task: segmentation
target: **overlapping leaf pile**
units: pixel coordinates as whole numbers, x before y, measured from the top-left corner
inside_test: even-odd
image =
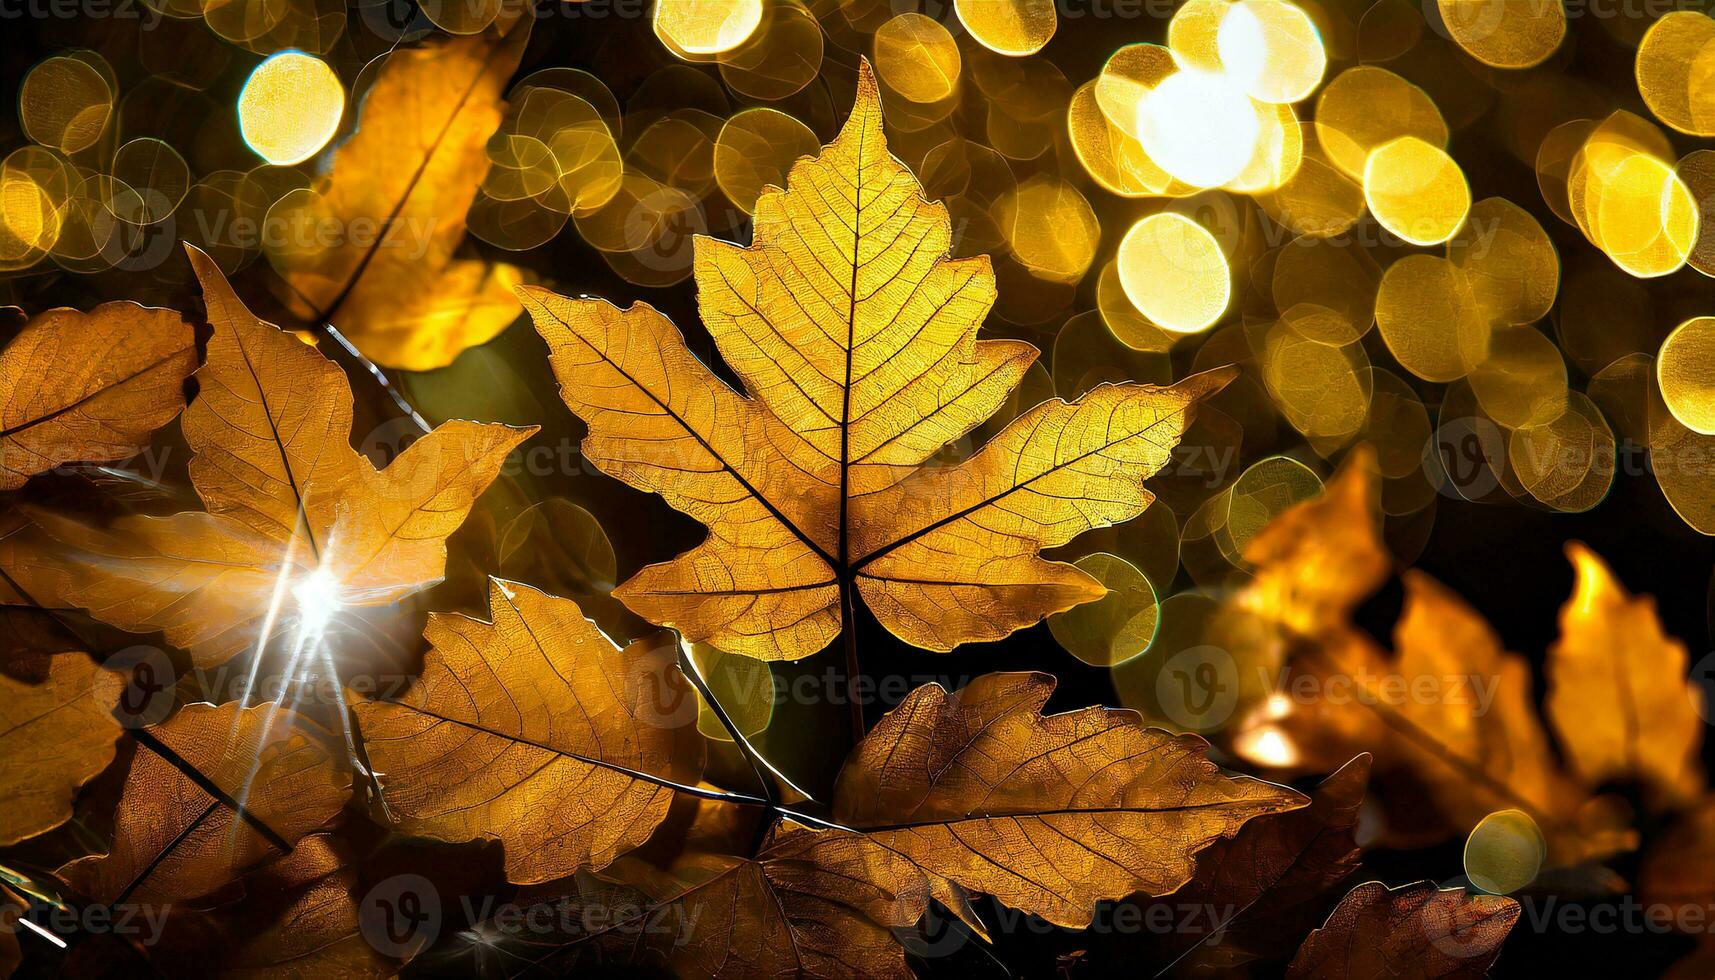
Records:
[[[274,976],[385,976],[414,958],[426,973],[494,955],[507,975],[622,961],[691,976],[910,975],[909,942],[936,908],[987,939],[986,909],[1016,910],[1076,930],[1113,902],[1202,895],[1234,908],[1213,939],[1160,948],[1162,966],[1207,971],[1276,963],[1294,976],[1480,976],[1519,913],[1512,900],[1419,886],[1359,885],[1301,945],[1357,862],[1356,827],[1371,766],[1422,780],[1452,829],[1506,800],[1528,804],[1546,826],[1585,825],[1597,786],[1635,776],[1666,809],[1691,806],[1704,788],[1667,761],[1696,752],[1698,730],[1661,682],[1684,674],[1684,654],[1584,551],[1548,702],[1573,765],[1555,768],[1530,705],[1528,673],[1452,595],[1416,577],[1397,645],[1401,671],[1494,673],[1504,687],[1493,718],[1407,712],[1270,717],[1304,746],[1304,770],[1334,771],[1313,797],[1216,767],[1202,738],[1149,727],[1137,712],[1099,707],[1047,714],[1056,681],[1046,673],[987,673],[953,692],[933,683],[914,690],[851,748],[827,802],[810,799],[773,773],[713,698],[683,640],[776,661],[809,657],[844,635],[853,675],[856,598],[896,637],[931,651],[1001,636],[1104,593],[1091,577],[1039,553],[1088,529],[1136,517],[1198,403],[1232,376],[1218,369],[1165,388],[1120,383],[1025,410],[971,457],[949,465],[930,458],[1001,408],[1036,352],[1025,344],[976,338],[995,288],[986,260],[951,260],[948,214],[887,151],[877,88],[864,65],[855,108],[839,139],[759,198],[753,245],[697,242],[702,318],[742,389],[724,383],[654,309],[524,292],[570,408],[588,424],[587,458],[708,526],[706,542],[615,590],[640,615],[672,630],[616,645],[570,599],[492,578],[487,619],[433,612],[422,667],[403,694],[345,703],[184,704],[163,718],[135,712],[144,672],[91,640],[94,623],[161,637],[201,668],[290,646],[289,665],[339,681],[328,621],[352,606],[387,607],[442,577],[446,541],[530,430],[453,420],[424,435],[383,469],[353,450],[350,384],[316,349],[252,315],[211,260],[192,250],[211,335],[199,346],[184,317],[124,304],[38,316],[0,357],[7,391],[0,474],[13,490],[60,463],[123,458],[178,414],[201,509],[104,521],[19,498],[0,541],[5,602],[51,622],[60,640],[19,639],[0,680],[0,746],[8,757],[0,845],[38,837],[105,807],[105,851],[62,861],[37,901],[86,908],[171,905],[165,937],[129,951],[158,969]],[[1323,499],[1290,512],[1251,543],[1256,579],[1232,606],[1281,628],[1295,669],[1343,669],[1341,657],[1385,658],[1345,617],[1384,572],[1361,454]],[[363,917],[390,846],[404,840],[472,866],[493,860],[502,879],[468,886],[558,913],[523,932],[505,915],[480,916],[448,944],[378,942]],[[711,782],[699,698],[753,765],[754,786]],[[1621,726],[1575,728],[1564,720],[1617,689],[1597,679],[1618,670]],[[1688,901],[1702,886],[1661,868],[1648,881]],[[81,969],[121,954],[93,939],[70,954]],[[319,311],[371,302],[349,279]],[[1693,817],[1682,832],[1707,851],[1709,820]]]

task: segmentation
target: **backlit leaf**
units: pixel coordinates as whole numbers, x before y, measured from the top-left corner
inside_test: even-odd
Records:
[[[1599,557],[1577,542],[1566,548],[1577,576],[1573,594],[1561,611],[1561,638],[1550,650],[1546,670],[1549,686],[1546,708],[1575,771],[1589,785],[1633,779],[1646,783],[1662,802],[1683,802],[1695,797],[1703,788],[1703,774],[1698,765],[1705,723],[1700,715],[1701,691],[1686,679],[1688,656],[1684,644],[1664,634],[1653,599],[1628,595]]]
[[[343,807],[349,795],[351,774],[342,757],[327,750],[328,735],[300,716],[270,702],[243,709],[235,702],[220,706],[196,704],[186,706],[166,722],[142,734],[125,781],[109,853],[75,860],[58,871],[61,878],[82,894],[102,904],[183,902],[211,894],[250,868],[287,854],[301,837],[323,826]]]
[[[69,461],[116,461],[145,448],[153,431],[173,418],[184,405],[183,383],[197,363],[193,332],[177,312],[112,301],[85,313],[67,309],[51,310],[34,317],[0,354],[0,491],[18,488],[31,476]]]
[[[127,517],[102,530],[58,515],[37,514],[37,521],[58,543],[12,559],[19,565],[43,564],[69,577],[64,596],[111,625],[138,632],[163,630],[171,642],[190,650],[200,666],[213,666],[257,641],[278,593],[291,598],[306,580],[325,582],[339,605],[385,605],[442,578],[446,539],[461,523],[478,494],[494,479],[509,451],[536,430],[451,420],[411,444],[383,470],[350,448],[351,392],[344,375],[318,352],[248,312],[209,258],[192,249],[214,330],[206,363],[196,374],[202,391],[185,412],[182,426],[192,450],[190,477],[207,510],[160,517]],[[298,619],[300,611],[290,603],[285,617]]]
[[[0,771],[0,795],[8,801],[0,811],[0,845],[8,845],[56,827],[71,817],[76,789],[102,771],[112,760],[121,730],[98,689],[101,670],[83,653],[68,652],[51,657],[45,681],[32,684],[0,674],[0,756],[6,760]]]
[[[784,191],[772,188],[759,199],[751,247],[697,238],[695,263],[702,319],[745,391],[731,389],[691,354],[677,328],[645,303],[622,311],[605,302],[525,289],[523,299],[547,344],[565,402],[590,426],[583,453],[606,473],[664,499],[710,528],[706,541],[672,561],[646,568],[614,592],[641,616],[729,652],[772,660],[798,659],[821,650],[838,632],[854,590],[889,631],[917,646],[944,651],[964,642],[1001,638],[1052,613],[1102,596],[1100,584],[1068,564],[1046,561],[1037,553],[1091,528],[1131,519],[1153,499],[1140,484],[1166,463],[1197,402],[1227,383],[1227,371],[1206,372],[1166,389],[1136,384],[1097,387],[1073,404],[1052,400],[1022,414],[965,463],[945,468],[924,461],[999,409],[1037,353],[1028,344],[975,338],[996,293],[988,258],[950,260],[951,228],[945,206],[927,201],[917,180],[887,149],[876,82],[865,62],[851,118],[821,156],[796,163]]]
[[[466,234],[465,217],[490,166],[484,145],[501,124],[504,87],[516,68],[530,34],[527,23],[501,37],[498,27],[479,35],[449,38],[393,52],[364,99],[356,133],[336,152],[331,169],[310,192],[286,199],[283,224],[304,234],[269,254],[287,284],[292,312],[309,323],[330,321],[375,363],[421,371],[447,365],[464,349],[489,341],[516,318],[520,308],[510,290],[522,280],[516,268],[454,257]],[[345,232],[333,244],[308,238],[309,231],[332,228]]]
[[[1088,926],[1097,902],[1140,892],[1168,894],[1192,878],[1196,853],[1256,817],[1300,808],[1307,802],[1297,792],[1265,782],[1222,774],[1206,757],[1203,739],[1145,727],[1137,712],[1097,707],[1046,716],[1040,712],[1055,686],[1052,678],[1041,673],[986,674],[954,694],[934,684],[918,688],[867,735],[842,770],[835,793],[834,818],[917,863],[930,877],[938,900],[959,909],[964,890],[989,894],[1005,904],[1067,927]]]
[[[584,617],[576,603],[496,578],[490,592],[492,624],[450,614],[433,614],[424,633],[432,645],[421,678],[399,702],[364,702],[356,706],[370,758],[388,786],[388,800],[407,832],[449,841],[497,838],[505,847],[507,877],[521,883],[549,881],[588,867],[599,868],[644,842],[665,817],[677,784],[701,777],[702,746],[695,732],[696,697],[675,664],[676,644],[668,637],[645,638],[621,650]]]

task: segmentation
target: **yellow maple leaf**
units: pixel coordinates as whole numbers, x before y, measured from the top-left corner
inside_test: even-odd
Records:
[[[146,446],[153,431],[176,416],[184,404],[183,383],[197,363],[193,331],[177,312],[112,301],[85,313],[67,309],[49,310],[31,319],[0,355],[0,491],[21,487],[29,477],[68,461],[116,461]]]
[[[1096,580],[1069,564],[1044,560],[1038,553],[1089,529],[1134,518],[1152,499],[1141,483],[1166,463],[1197,402],[1226,384],[1231,371],[1204,372],[1169,388],[1132,384],[1099,386],[1075,402],[1048,401],[1024,413],[968,460],[951,468],[927,463],[934,453],[990,416],[1005,400],[1037,353],[1030,345],[975,336],[996,294],[988,258],[950,260],[951,226],[944,206],[927,201],[916,178],[887,151],[877,84],[865,62],[851,118],[821,156],[794,165],[786,189],[770,188],[759,198],[751,247],[697,238],[695,264],[702,318],[745,392],[734,391],[691,354],[679,330],[646,303],[628,309],[526,287],[520,293],[549,349],[564,400],[590,427],[583,454],[603,470],[707,524],[708,539],[676,560],[646,568],[614,592],[641,616],[724,650],[771,661],[813,655],[839,633],[857,594],[891,633],[919,647],[945,652],[964,642],[995,639],[1106,592]]]
[[[59,596],[113,625],[136,632],[160,630],[207,668],[243,649],[264,640],[284,597],[294,599],[284,615],[312,619],[343,606],[385,605],[442,578],[446,537],[459,527],[477,496],[492,482],[509,451],[536,430],[452,420],[425,434],[381,470],[351,448],[352,398],[345,375],[317,351],[248,312],[209,257],[190,250],[214,328],[205,365],[196,374],[202,391],[184,413],[181,427],[193,451],[189,475],[207,510],[156,517],[126,517],[104,530],[53,513],[35,512],[32,517],[53,540],[18,544],[0,554],[14,579],[40,582],[50,570]]]
[[[449,38],[392,53],[364,99],[356,132],[335,154],[331,169],[313,188],[287,196],[269,215],[291,232],[267,254],[287,286],[283,298],[294,315],[310,323],[330,321],[370,359],[387,367],[422,370],[445,366],[466,348],[487,342],[515,320],[520,309],[512,290],[522,279],[516,267],[454,257],[466,234],[465,217],[490,166],[485,145],[500,124],[504,109],[502,90],[515,70],[530,35],[528,22],[505,34],[496,26],[481,34]],[[339,233],[331,247],[324,239],[330,230]]]

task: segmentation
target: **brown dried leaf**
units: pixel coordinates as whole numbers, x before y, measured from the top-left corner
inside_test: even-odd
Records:
[[[342,757],[328,751],[329,736],[303,718],[272,703],[243,708],[233,701],[225,705],[189,704],[164,723],[137,734],[139,745],[124,784],[110,852],[75,860],[58,870],[60,878],[99,904],[184,902],[213,893],[252,867],[290,853],[298,839],[323,826],[343,807],[349,795],[351,772]]]
[[[578,893],[548,904],[554,913],[539,918],[566,927],[552,935],[512,931],[489,921],[476,931],[479,939],[517,957],[520,968],[563,974],[594,961],[666,969],[683,978],[806,976],[911,977],[903,950],[889,930],[914,924],[925,912],[928,894],[922,878],[909,861],[859,834],[778,824],[754,859],[707,855],[688,856],[664,872],[628,858],[609,868],[602,880],[580,875]]]
[[[315,980],[332,977],[341,980],[378,980],[396,975],[398,964],[381,956],[361,933],[358,917],[358,876],[345,842],[327,833],[305,837],[291,854],[246,879],[245,884],[251,895],[238,911],[238,942],[223,965],[222,977],[255,980]]]
[[[34,317],[0,355],[0,490],[17,489],[30,477],[67,462],[119,460],[146,447],[153,431],[172,419],[184,406],[184,380],[197,365],[193,330],[176,311],[148,308],[129,302],[109,302],[86,313],[56,308]]]
[[[1198,856],[1196,877],[1166,900],[1177,904],[1232,909],[1231,913],[1187,947],[1183,937],[1167,948],[1180,975],[1219,975],[1261,957],[1284,959],[1314,924],[1322,897],[1357,868],[1361,852],[1355,837],[1371,766],[1371,756],[1363,755],[1353,759],[1321,783],[1307,807],[1288,813],[1263,817],[1246,824],[1232,839],[1217,841]]]
[[[1203,756],[1208,744],[1198,737],[1146,728],[1137,712],[1098,707],[1046,716],[1040,712],[1056,684],[1052,676],[1036,673],[986,674],[952,695],[936,684],[919,687],[876,725],[848,759],[836,786],[833,818],[912,860],[929,875],[936,897],[952,908],[962,908],[964,891],[987,893],[1004,903],[1069,928],[1089,925],[1096,903],[1141,891],[1160,896],[1191,879],[1196,853],[1257,816],[1297,809],[1307,801],[1292,790],[1249,778],[1224,775]]]
[[[696,697],[676,665],[677,645],[669,638],[653,637],[619,649],[584,616],[575,602],[494,578],[490,596],[492,624],[450,614],[432,614],[424,634],[432,644],[420,680],[399,702],[362,702],[356,707],[370,760],[385,779],[388,804],[402,817],[401,830],[446,841],[498,839],[505,847],[507,877],[519,883],[548,882],[587,867],[600,868],[644,842],[665,817],[677,785],[700,778],[703,747],[695,731]]]
[[[38,684],[25,683],[0,674],[0,756],[7,760],[0,768],[0,796],[8,802],[0,811],[0,845],[9,845],[59,826],[71,817],[76,790],[105,769],[112,760],[121,730],[100,687],[101,670],[83,653],[62,653],[51,658],[46,679]]]
[[[1479,980],[1499,955],[1500,948],[1521,913],[1517,902],[1507,897],[1467,894],[1461,890],[1441,890],[1427,881],[1390,889],[1379,882],[1362,883],[1347,894],[1322,927],[1307,936],[1286,975],[1291,980]]]

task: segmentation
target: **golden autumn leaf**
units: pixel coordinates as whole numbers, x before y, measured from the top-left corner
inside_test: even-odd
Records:
[[[822,977],[845,976],[911,978],[902,947],[889,930],[914,924],[926,909],[928,894],[922,878],[908,860],[862,835],[782,823],[773,828],[753,858],[706,855],[688,855],[664,870],[627,858],[609,868],[602,879],[580,875],[578,892],[538,907],[546,912],[535,919],[562,926],[557,932],[509,929],[493,921],[475,930],[481,946],[499,948],[527,970],[562,976],[582,965],[613,963],[667,970],[680,978]]]
[[[1050,614],[1104,595],[1101,584],[1071,565],[1042,559],[1038,553],[1092,528],[1135,518],[1152,499],[1141,482],[1164,465],[1198,402],[1230,380],[1230,370],[1206,372],[1167,388],[1135,384],[1099,386],[1072,403],[1052,399],[1022,414],[969,459],[952,467],[927,462],[943,445],[973,429],[1001,406],[1038,353],[1027,344],[976,337],[996,293],[988,258],[950,259],[951,227],[945,206],[927,201],[915,177],[887,150],[877,84],[866,62],[860,71],[856,105],[841,134],[817,157],[794,164],[785,190],[770,187],[758,201],[751,247],[696,238],[695,269],[702,320],[745,391],[733,390],[691,354],[679,329],[646,303],[622,310],[600,300],[570,299],[530,287],[520,293],[546,343],[565,403],[590,426],[582,453],[604,472],[663,499],[709,527],[705,542],[670,562],[649,566],[614,591],[635,613],[725,651],[770,660],[793,660],[816,653],[841,631],[856,593],[891,633],[921,648],[944,651],[966,642],[999,639]]]
[[[134,733],[139,743],[125,780],[109,853],[77,859],[59,869],[58,876],[84,896],[102,904],[184,902],[210,894],[255,866],[290,853],[298,840],[326,823],[346,804],[352,774],[343,757],[328,750],[330,737],[305,719],[271,702],[244,708],[231,701],[227,705],[189,704],[161,725]]]
[[[112,760],[121,730],[100,687],[100,668],[83,653],[64,653],[51,657],[44,681],[31,684],[0,674],[0,756],[7,760],[0,768],[0,796],[8,801],[0,811],[0,846],[8,845],[59,826],[72,816],[74,796],[78,788],[101,772]]]
[[[1700,690],[1687,679],[1688,655],[1684,644],[1664,633],[1651,598],[1629,595],[1598,556],[1578,543],[1566,546],[1576,574],[1574,593],[1560,612],[1561,638],[1550,650],[1546,668],[1549,690],[1545,706],[1573,769],[1587,785],[1634,779],[1647,784],[1659,802],[1684,803],[1696,797],[1705,785],[1699,759],[1704,732]]]
[[[1312,637],[1346,622],[1359,602],[1376,590],[1388,576],[1392,563],[1381,538],[1379,523],[1378,473],[1374,451],[1361,445],[1349,455],[1320,495],[1286,510],[1247,543],[1242,556],[1255,573],[1236,599],[1237,606],[1301,636]]]
[[[199,667],[213,666],[260,640],[261,626],[275,624],[278,596],[291,599],[280,616],[300,621],[323,618],[337,606],[385,605],[442,578],[446,537],[457,528],[513,447],[536,430],[452,420],[425,434],[381,471],[351,448],[352,397],[345,375],[319,352],[249,313],[209,258],[193,249],[190,258],[202,283],[213,332],[205,365],[195,374],[202,390],[184,413],[181,425],[192,452],[190,478],[207,511],[122,519],[102,530],[48,512],[33,515],[54,542],[11,557],[9,573],[35,578],[41,565],[66,578],[62,595],[107,623],[136,632],[162,630],[170,641],[189,650]]]
[[[665,817],[679,785],[700,778],[703,748],[695,729],[696,697],[676,665],[677,645],[662,635],[619,648],[585,617],[575,602],[494,578],[490,590],[491,624],[449,614],[432,614],[424,634],[432,644],[420,680],[397,702],[362,702],[355,706],[371,762],[384,777],[389,801],[404,831],[447,841],[498,839],[505,848],[507,877],[520,884],[553,880],[590,866],[599,868],[644,842]]]
[[[850,756],[836,784],[833,818],[913,861],[928,875],[937,899],[956,911],[966,909],[965,892],[983,893],[1063,927],[1088,926],[1097,902],[1141,892],[1165,895],[1192,878],[1196,853],[1258,816],[1298,809],[1307,801],[1292,790],[1250,778],[1224,775],[1204,755],[1207,745],[1200,737],[1147,728],[1136,711],[1095,707],[1050,716],[1040,713],[1056,683],[1048,674],[1000,673],[981,676],[955,694],[933,684],[918,688],[875,726]]]
[[[49,310],[31,319],[0,355],[0,490],[17,489],[31,476],[73,461],[105,462],[121,459],[147,446],[151,433],[179,413],[184,404],[183,382],[197,364],[193,331],[177,312],[112,301],[85,313],[67,309]]]
[[[1413,571],[1405,574],[1406,605],[1394,632],[1398,673],[1407,679],[1424,678],[1435,687],[1430,696],[1410,695],[1393,699],[1399,750],[1425,782],[1442,812],[1458,830],[1468,828],[1492,811],[1515,805],[1531,814],[1552,838],[1556,818],[1572,811],[1579,795],[1559,767],[1535,709],[1532,672],[1522,656],[1506,651],[1491,627],[1455,594],[1424,574]]]
[[[250,980],[305,980],[316,977],[336,977],[342,980],[380,979],[397,975],[398,965],[380,955],[364,937],[359,926],[359,880],[346,842],[332,835],[318,832],[302,839],[291,854],[247,877],[245,883],[251,897],[240,907],[236,924],[238,941],[223,965],[222,976]]]
[[[1219,975],[1258,959],[1284,959],[1314,924],[1321,897],[1356,870],[1361,852],[1356,839],[1360,807],[1364,801],[1372,759],[1362,754],[1322,781],[1305,808],[1251,821],[1230,839],[1217,841],[1198,856],[1196,877],[1163,902],[1231,910],[1204,932],[1177,931],[1166,937],[1164,962],[1179,975]]]
[[[465,217],[490,164],[484,147],[504,116],[503,90],[518,64],[531,30],[526,22],[504,34],[497,27],[480,34],[446,38],[392,53],[362,103],[356,132],[336,151],[331,168],[314,187],[288,196],[270,213],[292,231],[292,239],[268,254],[286,286],[285,300],[294,315],[309,323],[331,322],[371,360],[388,367],[422,370],[445,366],[466,348],[488,342],[518,317],[519,304],[511,289],[522,281],[517,268],[454,257],[466,234]],[[327,228],[343,232],[334,244],[321,240]]]
[[[1368,882],[1353,888],[1330,915],[1326,923],[1307,937],[1285,975],[1291,980],[1368,980],[1385,977],[1391,980],[1477,980],[1485,975],[1522,911],[1517,901],[1503,896],[1469,895],[1458,889],[1442,890],[1426,881],[1391,889],[1379,882]]]

